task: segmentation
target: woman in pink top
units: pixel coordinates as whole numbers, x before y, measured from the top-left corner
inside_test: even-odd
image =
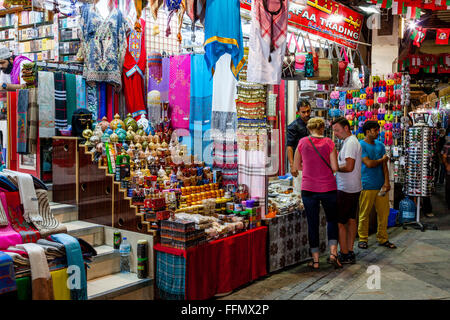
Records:
[[[302,170],[302,198],[307,217],[308,225],[308,236],[310,248],[313,259],[309,266],[315,270],[319,270],[319,212],[321,203],[325,211],[327,222],[327,232],[330,249],[330,255],[329,262],[337,268],[341,268],[342,265],[337,256],[338,227],[337,222],[337,213],[336,209],[337,201],[337,189],[336,180],[334,174],[338,169],[337,151],[332,140],[323,136],[325,124],[323,119],[319,118],[312,118],[307,122],[307,127],[311,135],[300,140],[295,154],[294,163],[298,170]]]

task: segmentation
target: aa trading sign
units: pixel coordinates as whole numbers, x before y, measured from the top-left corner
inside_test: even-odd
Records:
[[[336,42],[356,50],[357,44],[347,40],[359,41],[361,29],[364,17],[355,11],[343,5],[331,0],[316,0],[312,1],[306,1],[306,5],[298,4],[290,0],[288,19],[288,24],[294,27]],[[251,0],[241,0],[241,8],[250,10],[251,6]],[[305,1],[296,1],[299,3]]]

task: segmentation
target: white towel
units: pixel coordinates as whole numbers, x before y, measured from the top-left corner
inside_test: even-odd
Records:
[[[39,213],[39,205],[38,200],[35,189],[33,179],[31,175],[15,171],[4,169],[4,173],[13,177],[17,177],[18,183],[19,191],[21,202],[24,208],[24,212],[23,217],[29,223],[40,222],[44,221],[42,217]]]

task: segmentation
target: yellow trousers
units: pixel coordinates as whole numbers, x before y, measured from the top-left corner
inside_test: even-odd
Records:
[[[359,241],[368,242],[369,222],[370,213],[374,205],[377,213],[377,232],[376,236],[379,243],[383,243],[388,241],[387,226],[388,222],[389,210],[389,198],[388,193],[382,197],[378,196],[379,190],[362,190],[360,195],[359,204],[359,222],[358,229]]]

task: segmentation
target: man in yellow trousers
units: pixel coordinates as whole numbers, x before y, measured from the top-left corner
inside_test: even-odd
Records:
[[[362,149],[362,162],[361,177],[363,189],[360,196],[359,205],[359,223],[358,228],[359,242],[358,247],[362,249],[368,249],[369,216],[374,204],[377,214],[377,221],[378,227],[376,237],[380,246],[384,246],[394,250],[396,246],[388,241],[387,227],[389,212],[389,197],[388,193],[390,189],[389,174],[387,164],[389,159],[386,155],[385,145],[377,140],[380,130],[378,122],[374,121],[366,121],[363,127],[363,131],[365,135],[365,139],[360,142]]]

